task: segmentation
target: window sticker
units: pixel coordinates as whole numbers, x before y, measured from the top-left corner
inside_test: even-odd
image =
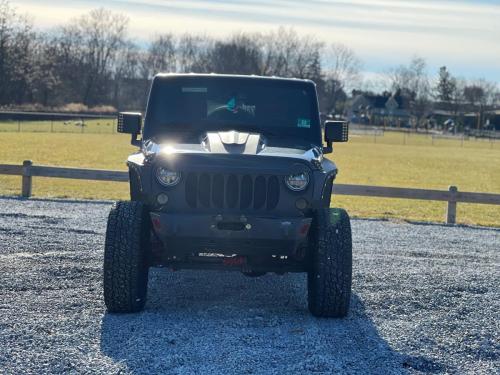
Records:
[[[182,92],[185,93],[207,93],[207,88],[205,87],[182,87]]]
[[[255,116],[256,105],[249,105],[242,103],[237,103],[236,97],[232,97],[226,104],[225,108],[229,111],[233,113],[244,112],[252,116]]]
[[[302,118],[298,118],[297,123],[297,127],[302,128],[309,128],[311,127],[311,123],[310,119]]]
[[[248,105],[242,104],[240,107],[241,110],[253,116],[255,116],[256,105]]]
[[[236,99],[233,97],[227,102],[226,107],[229,111],[234,112],[236,112]]]

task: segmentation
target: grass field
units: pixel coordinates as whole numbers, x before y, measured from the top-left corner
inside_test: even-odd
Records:
[[[336,182],[343,183],[439,189],[446,190],[449,185],[456,185],[462,191],[491,192],[500,193],[500,142],[480,141],[465,141],[441,139],[435,141],[423,135],[404,136],[403,134],[386,132],[384,136],[377,137],[353,135],[348,143],[335,145],[335,151],[330,157],[337,163],[340,172]],[[126,170],[125,162],[127,155],[135,149],[129,143],[129,136],[120,134],[88,134],[16,132],[0,132],[0,163],[20,163],[25,159],[31,159],[36,164]],[[337,196],[333,200],[334,205],[344,207],[354,216],[396,218],[420,221],[443,221],[446,203],[408,200]],[[105,199],[119,199],[128,197],[128,184],[59,179],[34,178],[33,191],[35,197],[59,197]],[[500,206],[458,204],[457,219],[459,223],[500,226]],[[0,176],[0,195],[18,195],[20,191],[20,177]]]

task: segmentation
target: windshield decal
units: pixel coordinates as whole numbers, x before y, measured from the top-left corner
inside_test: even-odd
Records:
[[[242,104],[240,107],[241,110],[244,111],[249,114],[253,116],[255,116],[255,112],[256,106],[254,105],[248,105]]]
[[[297,127],[302,128],[310,128],[311,126],[311,120],[306,118],[298,118],[297,123]]]
[[[236,99],[233,97],[227,102],[226,107],[229,111],[234,112],[236,111]]]
[[[243,103],[239,104],[236,103],[236,99],[237,98],[233,97],[226,103],[225,108],[229,111],[236,114],[240,111],[246,112],[248,114],[252,116],[255,116],[255,112],[256,106],[254,105],[247,105]]]

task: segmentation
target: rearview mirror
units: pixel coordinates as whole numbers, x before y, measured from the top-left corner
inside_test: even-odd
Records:
[[[140,134],[142,125],[142,117],[141,113],[125,112],[121,112],[118,114],[117,131],[120,133],[132,134],[131,143],[132,145],[139,146],[141,145],[141,141],[136,138]]]
[[[325,121],[325,127],[324,132],[325,142],[327,143],[327,147],[324,147],[324,153],[332,153],[332,142],[348,142],[348,127],[349,123],[346,121]]]

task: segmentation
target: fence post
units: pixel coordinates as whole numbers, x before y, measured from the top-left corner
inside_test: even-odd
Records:
[[[30,160],[25,160],[24,162],[23,160],[22,179],[22,197],[30,197],[32,192],[32,180],[31,171],[32,161]]]
[[[456,216],[457,204],[456,195],[459,189],[455,186],[449,186],[449,189],[450,197],[448,201],[447,210],[447,214],[446,223],[449,224],[455,224],[456,222]]]

